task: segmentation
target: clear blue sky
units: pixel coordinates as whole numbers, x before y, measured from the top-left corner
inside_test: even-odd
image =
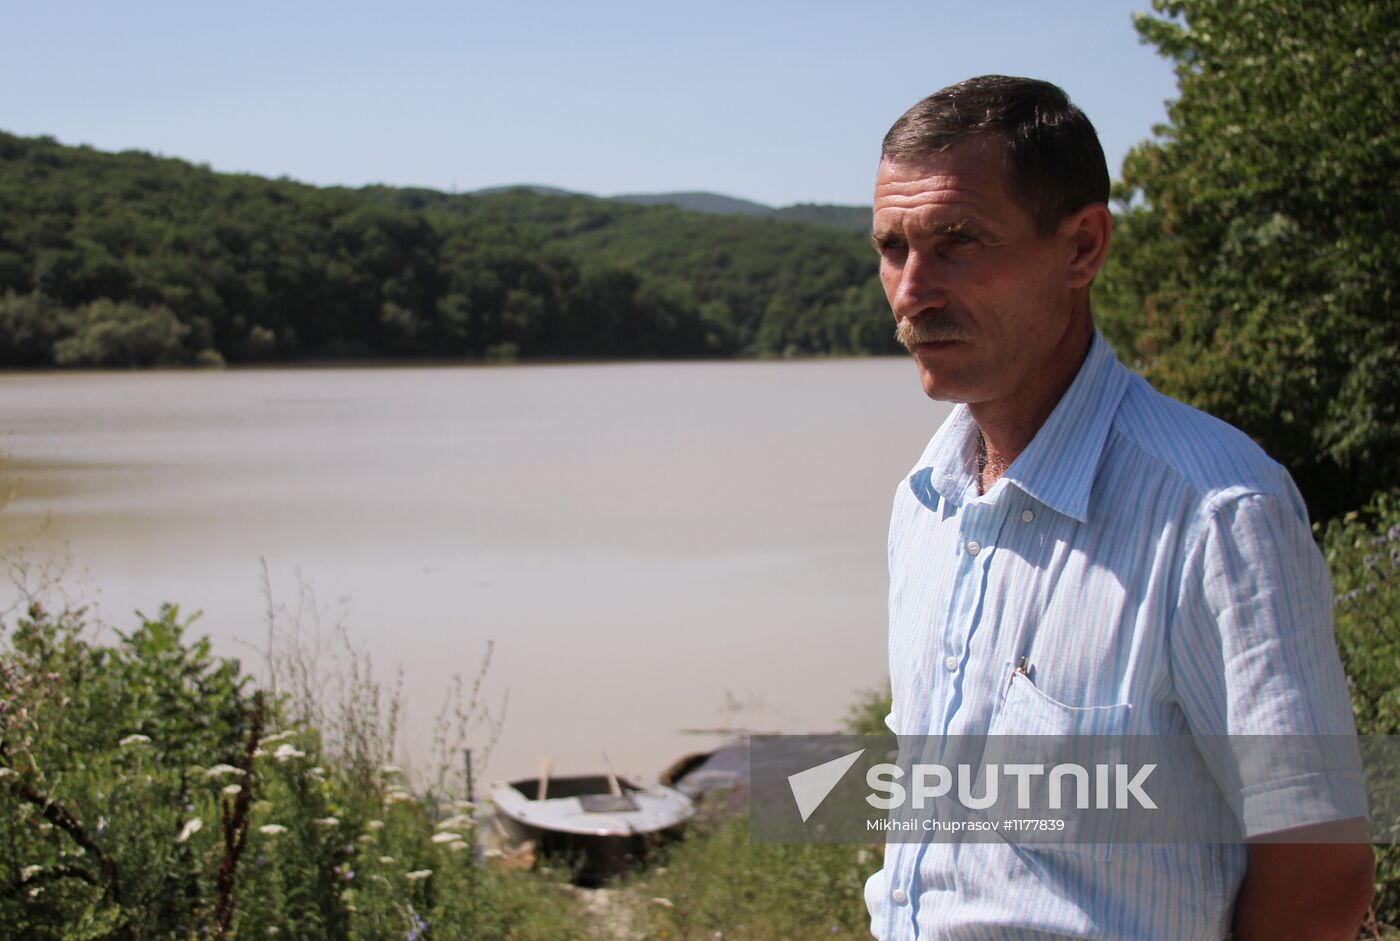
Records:
[[[328,184],[385,183],[465,190],[517,182],[543,183],[598,194],[705,189],[768,203],[868,201],[880,136],[897,115],[923,95],[969,75],[993,72],[1039,76],[1061,84],[1096,122],[1115,177],[1124,153],[1166,117],[1163,102],[1176,94],[1170,65],[1138,41],[1131,19],[1149,0],[1051,0],[971,4],[929,0],[718,0],[703,5],[677,2],[423,2],[377,3],[249,0],[241,3],[0,1],[0,129],[110,149],[142,149],[236,171]]]

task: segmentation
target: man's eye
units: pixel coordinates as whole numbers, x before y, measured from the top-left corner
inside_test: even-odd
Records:
[[[949,234],[949,241],[954,244],[959,245],[973,244],[976,240],[975,237],[968,233],[964,232],[954,232]]]

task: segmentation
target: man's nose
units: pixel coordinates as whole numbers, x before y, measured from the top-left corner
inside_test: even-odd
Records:
[[[896,301],[896,313],[902,316],[913,316],[929,308],[941,308],[946,303],[945,282],[940,259],[933,253],[910,250],[906,257],[901,273]]]

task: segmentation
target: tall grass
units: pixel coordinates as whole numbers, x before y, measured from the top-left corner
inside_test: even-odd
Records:
[[[822,844],[764,844],[751,842],[746,815],[717,825],[698,824],[669,853],[662,866],[641,875],[628,888],[637,912],[638,937],[674,939],[678,941],[788,941],[792,939],[827,938],[844,941],[870,938],[869,919],[863,900],[863,883],[880,865],[878,847]]]
[[[394,762],[399,735],[401,679],[385,685],[340,624],[322,631],[313,599],[304,593],[290,609],[269,603],[269,647],[260,683],[237,662],[213,655],[207,638],[191,638],[191,621],[170,605],[129,632],[104,633],[81,608],[51,611],[36,601],[6,617],[0,664],[0,938],[111,939],[270,938],[320,939],[441,938],[584,939],[591,936],[570,893],[541,879],[491,872],[475,859],[477,812],[463,786],[467,755],[489,747],[500,734],[500,717],[481,696],[490,650],[472,683],[455,682],[437,726],[435,757],[445,766],[427,769],[421,786]]]

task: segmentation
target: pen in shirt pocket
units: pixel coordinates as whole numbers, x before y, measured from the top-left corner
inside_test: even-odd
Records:
[[[1028,680],[1030,677],[1030,670],[1032,669],[1027,656],[1022,656],[1013,670],[1008,682],[1008,690],[1014,681],[1015,676],[1018,674],[1025,676]]]

